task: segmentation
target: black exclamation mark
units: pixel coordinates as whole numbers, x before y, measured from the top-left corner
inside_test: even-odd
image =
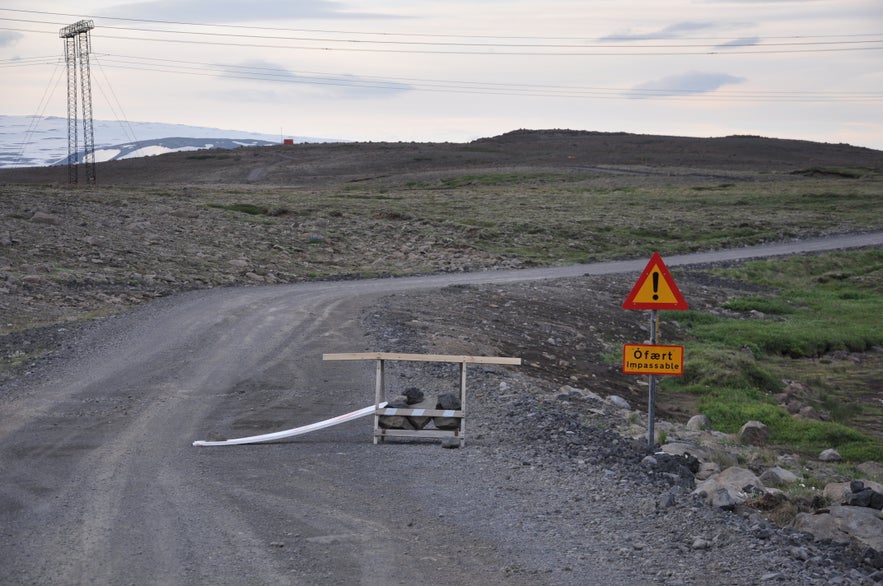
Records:
[[[654,271],[652,274],[653,288],[653,300],[658,300],[659,298],[658,292],[659,280],[659,273]]]

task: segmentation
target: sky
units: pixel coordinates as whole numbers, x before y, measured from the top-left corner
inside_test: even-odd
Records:
[[[60,29],[83,19],[93,21],[89,59],[94,119],[195,125],[268,134],[365,141],[468,141],[520,129],[567,129],[702,137],[748,135],[850,144],[883,150],[883,3],[878,0],[387,0],[253,0],[231,3],[220,0],[62,1],[4,0],[0,13],[0,114],[67,116],[66,67]]]

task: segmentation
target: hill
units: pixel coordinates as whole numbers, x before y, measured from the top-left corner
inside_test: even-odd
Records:
[[[851,173],[883,170],[883,152],[862,147],[750,136],[699,138],[562,130],[519,130],[495,137],[479,139],[468,143],[312,143],[240,148],[232,151],[215,149],[193,152],[177,152],[144,159],[131,159],[97,164],[98,184],[129,185],[154,184],[210,184],[317,185],[410,176],[415,182],[449,174],[497,172],[501,169],[541,169],[569,173],[593,172],[648,176],[710,177],[724,170],[732,180],[734,173],[839,173],[846,167]],[[61,183],[68,180],[64,168],[0,169],[0,183]]]

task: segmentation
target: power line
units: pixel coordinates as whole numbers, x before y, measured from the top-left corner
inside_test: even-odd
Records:
[[[424,33],[398,33],[370,31],[268,27],[249,25],[197,23],[193,22],[146,19],[93,15],[86,18],[168,25],[207,27],[222,29],[277,31],[301,33],[308,32],[326,34],[343,34],[347,35],[417,37],[440,38],[489,39],[580,40],[584,41],[586,37],[539,36],[495,35]],[[773,39],[853,38],[867,36],[880,36],[880,33],[849,33],[832,35],[802,35],[768,36],[764,38]],[[71,17],[80,17],[74,14],[43,11],[0,8],[0,11]],[[710,37],[690,37],[695,40],[726,42],[732,38]],[[642,40],[664,40],[671,37],[664,35],[644,35]],[[627,35],[620,38],[608,37],[609,41],[633,40]],[[113,28],[103,24],[101,28]]]
[[[542,49],[575,48],[594,49],[616,47],[622,49],[641,49],[662,48],[669,49],[692,48],[709,48],[708,43],[678,42],[669,42],[661,44],[651,44],[644,42],[633,44],[622,42],[628,40],[633,42],[637,39],[615,39],[602,43],[593,42],[567,43],[500,43],[454,42],[395,40],[373,40],[317,37],[281,36],[201,31],[182,31],[103,25],[102,30],[115,30],[157,33],[167,35],[183,35],[247,39],[312,42],[327,42],[357,44],[484,48],[533,48]],[[873,43],[883,43],[883,39],[856,40],[858,36],[881,36],[879,35],[829,35],[817,37],[781,37],[772,42],[761,43],[754,41],[735,42],[729,41],[726,46],[728,48],[761,46],[766,47],[841,45],[853,45]],[[49,22],[7,18],[2,20],[47,24],[58,24]],[[383,33],[383,36],[419,36],[414,34]],[[847,38],[851,40],[806,40],[811,38]],[[719,42],[712,47],[722,47],[719,43],[725,39],[712,39]],[[556,40],[537,37],[534,40]],[[659,41],[653,38],[640,40]],[[190,26],[215,26],[192,24]],[[437,37],[440,35],[425,35],[429,37]],[[474,37],[478,38],[496,38],[494,37]],[[452,38],[464,38],[459,35]]]
[[[630,56],[651,57],[673,56],[758,55],[785,54],[808,54],[871,51],[883,50],[883,39],[863,42],[861,44],[873,43],[880,46],[858,46],[819,48],[781,49],[762,49],[763,45],[752,45],[759,48],[744,50],[730,50],[712,47],[702,50],[658,51],[632,50],[628,51],[614,50],[531,51],[469,50],[394,49],[390,48],[346,47],[247,43],[236,43],[217,41],[170,39],[108,35],[99,35],[104,39],[110,39],[139,42],[153,42],[228,47],[333,52],[442,55],[481,56],[509,56],[522,57],[526,56],[557,57],[594,57]],[[39,31],[1,27],[0,30],[10,30],[21,32],[45,33],[48,31]]]
[[[202,62],[102,54],[101,58],[105,67],[186,75],[308,85],[321,85],[401,91],[410,90],[451,93],[540,97],[637,99],[655,97],[691,97],[701,92],[695,89],[684,89],[677,91],[650,88],[642,89],[535,84],[520,84],[413,78],[353,76],[311,71],[290,71],[277,68],[226,64],[222,65]],[[724,90],[714,94],[703,93],[704,98],[733,100],[809,102],[816,101],[841,101],[858,102],[883,100],[883,92],[861,92],[821,91],[809,92]]]
[[[143,42],[154,42],[298,50],[425,54],[516,56],[617,56],[738,55],[753,54],[808,53],[877,50],[883,49],[883,36],[876,34],[865,34],[777,37],[775,42],[752,42],[719,44],[725,39],[715,39],[717,44],[682,42],[624,44],[620,40],[588,43],[506,43],[448,42],[417,40],[372,40],[345,38],[275,36],[221,32],[164,30],[127,27],[103,26],[102,29],[129,31],[162,35],[192,36],[227,39],[219,41],[159,38],[150,36],[125,36],[103,35],[103,38]],[[333,43],[324,46],[230,42],[230,39],[312,43]],[[233,25],[207,25],[195,23],[171,23],[203,27],[241,28]],[[398,36],[413,37],[422,35],[403,33],[385,33],[383,37]],[[6,20],[58,25],[51,22],[7,18]],[[19,32],[43,32],[23,29],[6,28],[1,30],[15,30]],[[556,38],[535,37],[534,40],[552,40]],[[460,35],[449,38],[468,38]],[[666,40],[660,37],[652,41]]]

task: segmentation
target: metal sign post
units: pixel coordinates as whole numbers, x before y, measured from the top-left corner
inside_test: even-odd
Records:
[[[654,253],[623,304],[624,309],[650,310],[650,340],[648,345],[626,344],[623,349],[623,372],[627,374],[645,374],[649,376],[648,419],[648,449],[652,452],[655,446],[655,421],[656,375],[683,375],[683,346],[662,346],[657,344],[658,332],[658,309],[679,310],[689,309],[686,301],[674,282],[664,262],[658,252]]]
[[[652,452],[655,445],[655,410],[656,388],[656,374],[649,374],[648,419],[648,450]],[[657,342],[657,330],[656,323],[658,310],[650,310],[650,344],[654,346]]]

